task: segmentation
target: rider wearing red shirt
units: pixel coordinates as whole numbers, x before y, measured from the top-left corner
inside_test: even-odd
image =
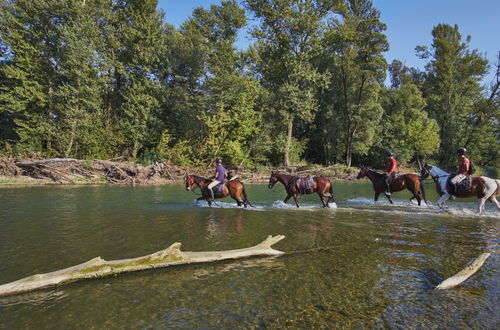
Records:
[[[390,189],[390,185],[392,181],[396,176],[398,171],[396,158],[395,160],[394,155],[392,152],[387,152],[386,156],[388,157],[389,163],[386,175],[384,181],[385,181],[386,189],[385,194],[389,196],[391,195]]]
[[[458,167],[457,174],[452,178],[451,178],[450,182],[454,188],[453,188],[456,192],[456,185],[457,185],[465,179],[469,173],[470,165],[470,161],[465,155],[465,154],[467,150],[463,147],[461,147],[457,149],[457,157],[459,161],[459,165]],[[453,191],[452,196],[455,194]]]

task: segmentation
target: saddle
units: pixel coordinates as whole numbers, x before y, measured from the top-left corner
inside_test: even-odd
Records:
[[[314,182],[313,178],[307,177],[294,177],[292,180],[292,184],[296,187],[300,194],[304,194],[311,193],[313,188]]]
[[[224,185],[227,181],[225,178],[224,181],[223,181],[211,189],[214,191],[214,195],[222,195],[222,194],[224,191]],[[208,189],[207,187],[206,189]]]
[[[472,178],[471,176],[467,176],[466,178],[456,185],[452,184],[451,181],[457,174],[453,174],[449,176],[449,177],[446,184],[446,187],[448,191],[451,195],[456,195],[462,192],[466,192],[470,190],[472,187]]]

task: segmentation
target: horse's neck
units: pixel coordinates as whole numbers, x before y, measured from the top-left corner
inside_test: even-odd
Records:
[[[275,175],[279,182],[286,186],[290,180],[292,176],[287,175],[283,174],[275,174]]]
[[[194,183],[198,185],[201,188],[205,187],[208,183],[206,179],[202,178],[203,177],[194,176]]]
[[[451,174],[437,167],[433,167],[434,171],[435,177],[439,177],[448,176]]]
[[[367,176],[372,182],[376,182],[378,179],[379,181],[382,176],[382,175],[374,171],[370,170],[368,170]]]

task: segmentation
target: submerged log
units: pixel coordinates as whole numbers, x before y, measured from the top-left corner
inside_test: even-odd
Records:
[[[52,286],[73,282],[80,280],[104,277],[116,274],[177,265],[195,263],[203,263],[223,260],[243,258],[258,256],[277,256],[285,253],[272,249],[271,246],[286,237],[282,235],[276,236],[268,236],[266,240],[257,245],[251,247],[240,249],[221,251],[197,252],[184,252],[180,250],[181,243],[175,243],[166,249],[144,256],[135,258],[109,261],[97,257],[86,262],[72,267],[48,273],[34,275],[9,283],[0,286],[0,296],[16,294],[40,289]]]
[[[471,276],[476,273],[486,260],[491,254],[489,253],[484,253],[474,260],[466,267],[461,271],[449,278],[444,281],[437,286],[436,289],[448,289],[456,286],[460,284],[466,280]]]

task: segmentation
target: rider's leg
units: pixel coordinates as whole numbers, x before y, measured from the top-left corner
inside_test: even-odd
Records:
[[[390,190],[390,186],[392,179],[392,177],[390,175],[386,175],[384,179],[385,187],[386,187],[385,192],[386,195],[389,196],[391,195]]]
[[[450,184],[451,184],[453,191],[449,194],[453,197],[451,198],[455,198],[455,196],[457,193],[457,185],[461,182],[466,178],[466,176],[462,174],[458,174],[450,180]]]
[[[216,200],[215,199],[213,189],[216,185],[220,183],[218,180],[214,180],[207,186],[209,187],[207,187],[210,194],[211,200],[212,201]]]

